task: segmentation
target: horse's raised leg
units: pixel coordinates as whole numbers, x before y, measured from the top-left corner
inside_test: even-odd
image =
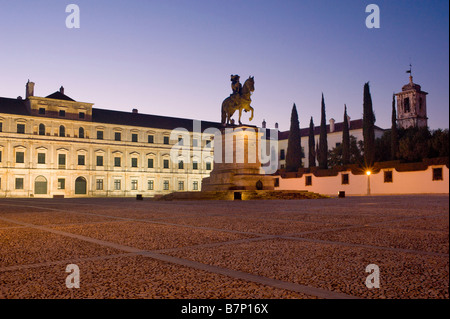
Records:
[[[249,121],[252,121],[254,114],[254,110],[250,105],[251,114],[251,118],[250,116]]]

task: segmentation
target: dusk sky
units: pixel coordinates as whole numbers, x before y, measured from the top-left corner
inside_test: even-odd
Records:
[[[94,107],[131,112],[134,107],[143,113],[205,120],[219,122],[221,103],[231,92],[230,74],[240,74],[242,84],[250,75],[255,77],[255,91],[252,97],[256,116],[252,122],[248,121],[249,113],[243,115],[243,122],[260,126],[264,118],[271,129],[277,121],[281,130],[288,130],[292,105],[296,103],[302,128],[308,126],[311,115],[316,125],[320,125],[320,107],[322,91],[325,97],[327,120],[331,118],[342,121],[345,103],[352,119],[362,118],[363,86],[369,80],[378,127],[390,128],[392,95],[409,82],[407,71],[411,62],[414,80],[427,93],[429,128],[449,128],[449,1],[424,1],[414,0],[392,1],[324,1],[206,0],[122,1],[0,0],[0,97],[25,97],[25,85],[28,79],[36,83],[35,96],[47,96],[63,86],[67,95],[78,101],[95,103]],[[80,29],[67,29],[65,7],[71,3],[77,4],[81,10]],[[380,7],[380,29],[366,28],[366,6],[373,3]]]

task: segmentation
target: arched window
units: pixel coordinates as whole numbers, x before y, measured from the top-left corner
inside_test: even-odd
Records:
[[[65,128],[62,124],[59,128],[59,136],[61,137],[65,137]]]
[[[39,127],[39,135],[45,135],[45,126],[44,124],[40,124]]]
[[[81,127],[79,129],[79,138],[84,138],[84,129],[85,128]]]

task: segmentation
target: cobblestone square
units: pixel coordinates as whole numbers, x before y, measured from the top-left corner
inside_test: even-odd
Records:
[[[401,196],[372,196],[303,200],[207,201],[157,201],[146,198],[142,201],[126,198],[54,199],[0,199],[0,299],[83,299],[87,298],[150,299],[309,299],[363,298],[386,299],[449,299],[449,195],[405,195]],[[68,288],[66,266],[76,264],[80,271],[80,288]],[[379,267],[379,288],[368,288],[365,283],[369,274],[365,268],[372,263]]]

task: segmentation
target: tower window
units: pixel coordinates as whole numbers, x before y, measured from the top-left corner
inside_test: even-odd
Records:
[[[407,113],[405,112],[410,112],[410,101],[408,96],[407,98],[405,98],[403,102],[405,103],[403,103],[404,105],[404,112]]]

